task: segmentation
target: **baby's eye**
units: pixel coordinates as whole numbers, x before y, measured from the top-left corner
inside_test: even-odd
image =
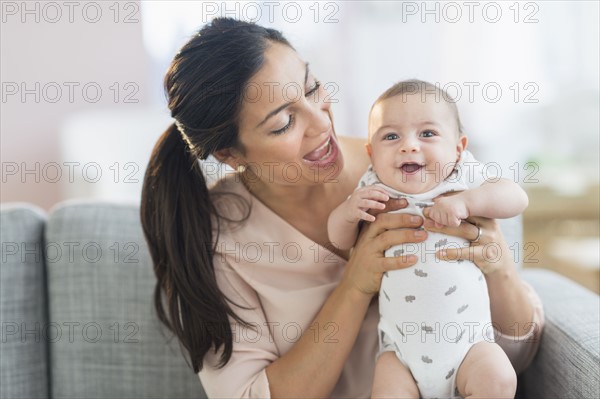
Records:
[[[398,139],[398,135],[394,133],[389,133],[385,135],[384,135],[383,139],[386,140],[393,140]]]
[[[428,137],[433,137],[437,134],[435,132],[430,130],[426,130],[421,133],[421,136],[423,137],[430,138]]]

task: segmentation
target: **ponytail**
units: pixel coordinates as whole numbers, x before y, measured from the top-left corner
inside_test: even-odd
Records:
[[[204,356],[213,346],[215,351],[224,345],[219,367],[223,367],[231,358],[233,338],[228,315],[245,325],[233,312],[217,285],[213,263],[212,216],[216,214],[198,159],[191,153],[176,126],[172,124],[161,136],[154,148],[144,178],[140,211],[143,230],[153,262],[157,282],[154,293],[154,304],[158,317],[177,337],[189,354],[194,373],[201,371]]]
[[[235,148],[244,153],[239,141],[239,121],[246,88],[251,79],[264,65],[266,49],[274,42],[292,47],[280,32],[251,23],[228,18],[215,18],[191,37],[175,56],[165,76],[164,85],[171,116],[179,122],[168,127],[155,146],[144,177],[140,213],[143,230],[153,262],[157,283],[154,293],[154,302],[159,320],[172,331],[189,354],[193,370],[196,374],[202,369],[203,359],[209,350],[223,350],[219,364],[222,368],[231,358],[233,347],[233,335],[229,320],[233,320],[248,328],[254,327],[239,318],[229,305],[244,308],[227,299],[218,287],[213,263],[214,243],[218,241],[219,223],[226,221],[236,223],[246,220],[249,212],[239,220],[230,220],[228,215],[218,215],[210,198],[206,182],[198,161],[222,149]],[[213,230],[218,235],[213,239]]]

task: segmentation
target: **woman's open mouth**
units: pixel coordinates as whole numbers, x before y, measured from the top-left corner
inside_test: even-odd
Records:
[[[314,150],[310,152],[303,157],[303,160],[313,165],[320,166],[328,164],[334,161],[337,157],[338,149],[337,143],[333,135],[329,135],[329,137],[320,145]]]

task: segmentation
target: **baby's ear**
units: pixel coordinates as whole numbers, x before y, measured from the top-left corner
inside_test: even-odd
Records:
[[[369,156],[370,158],[372,154],[372,148],[370,143],[366,143],[365,146],[367,152]]]
[[[461,135],[458,140],[456,148],[457,150],[457,155],[460,155],[461,152],[466,150],[467,149],[468,139],[465,135]]]

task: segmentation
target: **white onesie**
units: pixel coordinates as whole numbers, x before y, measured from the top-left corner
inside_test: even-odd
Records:
[[[456,376],[458,368],[471,346],[483,340],[494,342],[487,285],[480,269],[470,261],[443,261],[435,258],[435,252],[443,248],[455,248],[469,246],[468,241],[457,237],[429,232],[427,240],[421,243],[411,243],[395,246],[386,251],[385,256],[390,257],[414,254],[420,260],[410,268],[384,273],[379,295],[380,320],[379,325],[380,352],[394,351],[401,362],[409,368],[418,386],[422,398],[456,398]],[[420,194],[405,194],[382,184],[370,166],[359,182],[359,187],[375,184],[387,190],[392,198],[404,198],[409,202],[409,207],[393,212],[422,215],[422,209],[433,204],[432,199],[445,192],[460,191],[480,186],[489,176],[483,165],[475,160],[470,152],[464,151],[449,177],[430,191]]]

